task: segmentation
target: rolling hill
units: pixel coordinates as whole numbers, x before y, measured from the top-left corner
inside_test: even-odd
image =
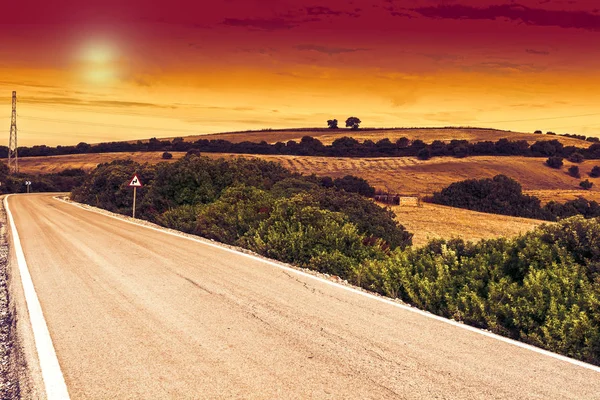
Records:
[[[476,128],[393,128],[389,129],[381,128],[363,128],[359,130],[339,129],[335,130],[324,128],[307,128],[303,129],[270,130],[224,133],[188,136],[184,137],[184,141],[195,141],[200,139],[219,140],[225,140],[235,143],[246,141],[255,142],[265,141],[269,143],[284,142],[291,140],[300,141],[302,137],[307,136],[315,137],[325,144],[331,144],[334,140],[345,136],[349,136],[361,141],[368,139],[375,141],[385,138],[395,141],[400,138],[405,137],[411,140],[420,139],[427,143],[439,140],[448,142],[454,139],[463,140],[468,140],[469,142],[496,141],[502,138],[506,138],[514,141],[525,140],[531,143],[540,140],[550,140],[557,139],[566,146],[573,146],[588,147],[590,143],[579,139],[543,134],[524,133],[492,129]]]

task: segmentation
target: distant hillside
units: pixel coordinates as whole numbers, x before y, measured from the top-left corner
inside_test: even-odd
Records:
[[[439,140],[449,142],[454,139],[461,140],[467,140],[471,142],[494,141],[504,138],[514,141],[521,140],[526,140],[531,143],[540,140],[548,140],[557,139],[567,146],[588,147],[590,143],[579,139],[543,134],[524,133],[482,128],[362,128],[356,131],[347,129],[339,129],[335,130],[324,128],[303,128],[303,129],[269,130],[198,135],[184,137],[184,141],[195,141],[199,139],[215,140],[220,139],[236,143],[245,141],[256,142],[265,141],[269,143],[284,142],[291,140],[299,141],[304,136],[313,136],[325,144],[331,144],[334,140],[345,136],[349,136],[361,141],[368,139],[375,141],[385,138],[395,141],[400,138],[405,137],[411,140],[419,139],[427,143]]]
[[[263,155],[244,155],[244,157],[257,157],[281,163],[285,167],[295,172],[340,177],[350,174],[365,178],[376,188],[398,193],[427,195],[440,190],[454,182],[474,178],[489,178],[501,173],[520,181],[525,191],[540,191],[541,197],[544,201],[551,200],[555,191],[557,199],[562,201],[578,197],[584,192],[587,199],[600,199],[600,178],[590,178],[587,173],[596,165],[600,165],[600,160],[591,160],[580,163],[581,179],[573,178],[566,171],[573,164],[565,160],[565,165],[560,171],[546,166],[543,158],[496,156],[486,156],[462,158],[446,157],[433,158],[429,160],[420,160],[414,157],[390,158],[391,157],[369,158],[316,157]],[[127,153],[118,153],[80,154],[44,157],[23,157],[19,159],[21,171],[31,173],[44,173],[59,172],[67,168],[82,168],[90,171],[99,163],[128,158],[141,163],[155,163],[163,161],[161,152],[143,152]],[[588,179],[596,184],[591,191],[581,191],[578,185],[584,179]],[[216,153],[204,153],[208,158],[235,157],[240,155]],[[173,160],[183,157],[185,153],[173,152]]]

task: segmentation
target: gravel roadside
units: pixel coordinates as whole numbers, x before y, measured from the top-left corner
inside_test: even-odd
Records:
[[[8,230],[6,214],[4,206],[4,196],[0,196],[0,201],[0,309],[0,399],[4,400],[9,399],[20,399],[19,381],[17,375],[16,358],[14,341],[15,323],[13,316],[14,311],[9,294],[9,267],[8,263],[9,255]]]

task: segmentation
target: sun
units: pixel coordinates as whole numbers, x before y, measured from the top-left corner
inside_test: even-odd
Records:
[[[120,73],[120,56],[117,46],[113,43],[103,40],[92,40],[83,44],[79,51],[78,61],[80,73],[85,81],[91,84],[95,84],[99,85],[111,83],[119,79]]]

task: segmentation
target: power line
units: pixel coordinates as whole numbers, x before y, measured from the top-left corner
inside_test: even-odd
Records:
[[[163,132],[167,131],[172,132],[183,132],[196,134],[200,133],[196,130],[181,129],[167,128],[162,128],[143,126],[120,125],[118,124],[109,124],[93,122],[78,121],[61,119],[22,116],[21,118],[25,120],[33,121],[48,122],[69,124],[112,128],[114,128],[144,130],[162,131]]]
[[[591,114],[572,115],[568,116],[550,117],[538,118],[526,119],[516,120],[494,121],[477,121],[477,123],[499,123],[522,122],[526,122],[535,121],[550,120],[563,119],[583,117],[594,116],[600,116],[600,113],[595,113]]]

